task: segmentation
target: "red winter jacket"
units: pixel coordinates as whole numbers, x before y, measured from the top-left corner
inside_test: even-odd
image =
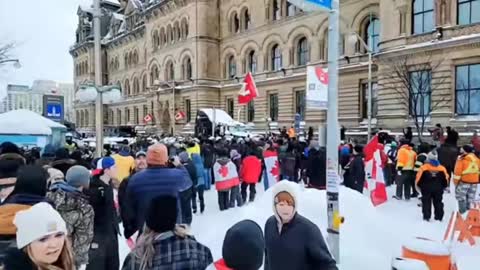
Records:
[[[213,263],[213,268],[212,265],[208,268],[206,269],[208,270],[212,269],[213,270],[234,270],[230,268],[226,265],[226,264],[224,260],[225,259],[221,259]]]
[[[243,159],[240,174],[240,180],[248,184],[255,184],[257,183],[262,170],[261,161],[255,156],[251,155]]]

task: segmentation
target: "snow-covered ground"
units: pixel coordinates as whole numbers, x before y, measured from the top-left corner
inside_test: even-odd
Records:
[[[410,202],[391,200],[376,208],[370,203],[369,198],[343,187],[340,190],[340,207],[341,215],[345,217],[345,222],[341,228],[340,249],[341,253],[340,270],[354,270],[361,269],[380,270],[391,269],[392,259],[400,255],[402,245],[414,237],[423,237],[435,240],[442,240],[451,212],[456,209],[456,202],[453,196],[449,194],[444,195],[445,213],[444,222],[424,222],[416,200]],[[217,193],[213,190],[205,192],[206,210],[204,214],[194,215],[192,231],[197,240],[210,248],[215,259],[221,258],[221,254],[223,239],[226,232],[233,224],[244,219],[251,219],[255,221],[263,228],[266,221],[272,214],[272,205],[271,192],[263,190],[263,184],[258,184],[257,189],[257,197],[255,202],[242,207],[220,212],[217,203]],[[321,228],[324,238],[327,234],[326,193],[321,191],[306,189],[299,186],[299,212],[313,221]],[[459,270],[477,270],[480,262],[480,244],[472,248],[466,244],[455,243],[451,248],[457,259]],[[128,248],[122,238],[120,250],[121,262],[128,253]],[[389,189],[389,193],[393,193],[394,189]]]

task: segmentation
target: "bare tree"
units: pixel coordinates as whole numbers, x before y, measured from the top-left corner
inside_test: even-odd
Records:
[[[0,66],[2,65],[2,61],[9,59],[11,56],[11,52],[15,46],[15,44],[14,43],[10,43],[2,44],[0,42]]]
[[[441,73],[441,67],[443,60],[437,61],[433,61],[431,55],[427,56],[425,60],[421,62],[418,61],[418,56],[410,55],[406,55],[398,57],[390,58],[381,61],[386,68],[380,75],[382,88],[386,90],[392,90],[393,94],[398,98],[398,102],[408,109],[410,119],[413,120],[418,136],[420,142],[423,142],[423,133],[425,130],[425,125],[430,116],[431,112],[447,104],[446,96],[436,92],[443,89],[446,76],[436,75]]]

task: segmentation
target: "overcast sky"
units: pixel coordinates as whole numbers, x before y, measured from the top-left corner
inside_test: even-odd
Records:
[[[45,79],[73,83],[72,58],[68,52],[69,48],[74,42],[78,17],[75,15],[79,4],[90,4],[93,0],[16,0],[12,1],[0,0],[0,44],[8,41],[17,43],[17,47],[12,53],[12,57],[20,59],[22,67],[16,70],[11,64],[0,68],[0,97],[5,94],[5,85],[10,83],[31,85],[35,79]]]

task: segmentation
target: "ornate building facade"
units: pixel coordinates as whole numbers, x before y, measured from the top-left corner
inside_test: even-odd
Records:
[[[191,129],[198,109],[216,107],[224,110],[237,120],[251,123],[258,129],[264,130],[268,120],[279,126],[291,125],[296,113],[300,114],[308,126],[315,126],[325,121],[325,112],[305,109],[306,65],[328,66],[328,12],[304,12],[283,0],[170,0],[104,0],[102,4],[102,36],[103,84],[120,84],[124,98],[121,102],[105,105],[104,122],[107,129],[122,126],[154,128],[158,133]],[[427,126],[437,123],[459,127],[477,125],[480,121],[480,34],[480,6],[477,0],[341,0],[341,13],[339,103],[339,122],[350,129],[365,129],[367,115],[368,57],[360,42],[352,42],[352,33],[357,33],[374,52],[373,75],[373,123],[385,129],[398,130],[407,125],[413,125],[413,116],[428,115],[424,119]],[[77,41],[70,51],[74,59],[75,86],[94,81],[94,71],[92,12],[91,7],[78,7]],[[420,98],[412,105],[411,96],[404,97],[398,90],[402,81],[391,83],[389,75],[394,62],[404,63],[408,78],[428,76],[431,86],[406,90],[413,97],[420,91]],[[244,76],[249,70],[253,73],[260,96],[248,106],[237,105],[237,97]],[[85,133],[94,132],[94,104],[76,103],[75,109],[77,124]],[[177,110],[185,112],[186,117],[178,122],[173,119]],[[143,117],[148,114],[154,116],[151,122],[143,124]],[[422,64],[428,68],[416,70]]]

